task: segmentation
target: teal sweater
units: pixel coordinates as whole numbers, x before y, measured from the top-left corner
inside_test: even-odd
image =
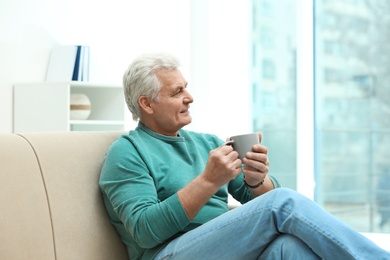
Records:
[[[104,202],[111,220],[126,245],[131,259],[152,259],[154,255],[165,243],[178,236],[201,225],[206,222],[228,211],[228,193],[243,204],[253,198],[243,183],[243,175],[241,174],[227,184],[221,187],[218,191],[199,212],[193,220],[189,220],[177,196],[176,192],[185,186],[204,170],[210,151],[221,145],[223,141],[213,135],[180,130],[178,137],[163,136],[152,131],[140,123],[136,129],[127,135],[123,135],[114,142],[109,149],[102,169],[99,184],[103,194]],[[279,186],[273,178],[275,186]]]

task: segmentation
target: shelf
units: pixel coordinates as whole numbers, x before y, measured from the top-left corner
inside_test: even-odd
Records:
[[[74,125],[124,125],[124,123],[126,122],[117,120],[118,121],[112,120],[90,120],[86,119],[88,120],[71,120],[70,119],[69,124]]]
[[[57,82],[27,83],[14,85],[14,132],[47,131],[79,131],[124,130],[125,122],[125,113],[126,109],[122,87],[118,85],[112,85],[98,84],[87,82],[72,82]],[[91,103],[91,112],[87,120],[70,120],[70,96],[77,93],[87,95]]]

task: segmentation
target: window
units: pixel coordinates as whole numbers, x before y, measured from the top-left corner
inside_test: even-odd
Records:
[[[275,79],[276,75],[276,69],[274,64],[273,61],[265,59],[262,63],[262,73],[263,79],[271,79],[269,80]]]
[[[390,24],[384,17],[390,18],[384,8],[389,8],[389,2],[373,1],[361,1],[317,0],[315,11],[315,45],[325,45],[325,54],[338,54],[338,59],[329,59],[319,49],[315,52],[316,104],[316,148],[315,158],[317,166],[316,179],[316,200],[327,210],[361,232],[390,232],[390,160],[384,159],[390,155],[390,130],[385,110],[390,111],[390,101],[385,97],[390,97],[390,80],[388,76],[390,68],[390,59],[383,59],[383,53],[387,52],[387,37]],[[337,17],[337,26],[332,26],[329,22],[323,21],[321,17]],[[381,22],[387,25],[376,26]]]
[[[271,48],[275,47],[274,41],[274,37],[275,35],[273,31],[269,27],[263,26],[262,26],[259,31],[260,37],[260,42],[263,48],[267,48],[265,47]]]
[[[252,61],[253,130],[264,132],[264,143],[270,148],[269,155],[272,166],[272,174],[276,176],[284,186],[299,190],[301,185],[312,189],[314,199],[325,209],[357,230],[363,232],[390,233],[390,127],[390,55],[390,46],[386,37],[390,32],[390,15],[387,11],[390,7],[390,1],[358,0],[314,0],[314,26],[312,43],[302,41],[299,35],[301,29],[295,12],[300,10],[299,1],[291,0],[253,0],[253,49],[256,53]],[[304,111],[312,111],[313,117],[313,136],[296,137],[301,133],[299,116]],[[314,157],[300,158],[299,150],[305,138],[313,138]],[[310,69],[301,69],[299,59],[306,55],[314,55]],[[297,170],[299,162],[306,162],[310,163],[314,159],[313,171],[302,173]],[[314,97],[312,103],[302,102],[302,96],[309,88],[313,88]],[[305,49],[300,44],[312,44],[314,49]],[[302,179],[301,174],[313,177]],[[260,38],[261,32],[268,37]],[[305,89],[300,85],[305,81]],[[297,109],[304,103],[304,108]]]
[[[253,96],[254,100],[253,109],[253,123],[254,131],[261,131],[264,136],[264,142],[270,149],[270,160],[272,163],[272,171],[285,187],[296,188],[296,112],[295,108],[296,100],[296,80],[295,76],[296,66],[295,62],[296,46],[296,38],[295,13],[294,0],[272,1],[263,0],[259,1],[253,1],[254,9],[260,12],[254,14],[253,41],[254,49],[256,49],[256,55],[252,58],[262,62],[252,62],[254,69],[258,75],[253,75]],[[263,37],[254,37],[259,34]],[[271,11],[273,9],[272,15],[269,15]]]

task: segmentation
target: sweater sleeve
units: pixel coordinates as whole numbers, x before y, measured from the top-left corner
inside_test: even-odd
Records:
[[[140,247],[147,248],[152,248],[162,243],[184,229],[190,222],[182,206],[176,193],[162,201],[158,199],[156,190],[153,179],[149,174],[148,168],[145,164],[140,156],[130,142],[122,139],[113,144],[107,154],[104,165],[102,169],[100,181],[100,186],[103,193],[110,205],[110,217],[115,220],[122,223],[125,230]]]
[[[230,181],[229,186],[228,185],[229,192],[233,197],[235,199],[241,203],[242,204],[243,204],[253,199],[253,198],[249,190],[245,185],[243,179],[243,175],[241,172],[241,174],[237,176],[234,180]],[[280,188],[281,186],[277,179],[274,176],[268,175],[274,185],[274,188]]]

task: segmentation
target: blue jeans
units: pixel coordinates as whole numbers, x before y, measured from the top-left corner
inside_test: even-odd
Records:
[[[158,252],[155,259],[172,259],[197,260],[222,259],[226,260],[233,259],[241,260],[260,259],[368,259],[390,259],[390,253],[385,251],[366,238],[325,211],[312,201],[292,190],[280,188],[271,191],[192,230],[173,240]]]

